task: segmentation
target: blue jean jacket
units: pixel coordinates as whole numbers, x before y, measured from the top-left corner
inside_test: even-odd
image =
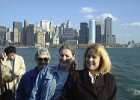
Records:
[[[37,69],[37,67],[25,73],[22,77],[18,86],[16,94],[16,100],[28,100],[33,87],[37,76],[39,72]]]
[[[46,68],[41,71],[37,77],[36,81],[31,93],[29,100],[51,100],[51,99],[53,96],[55,92],[56,86],[56,80],[58,79],[56,79],[58,76],[57,71],[58,73],[58,66],[53,67],[51,66],[50,68],[50,66]]]

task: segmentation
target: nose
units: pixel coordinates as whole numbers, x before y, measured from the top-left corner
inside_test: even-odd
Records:
[[[89,59],[89,61],[93,61],[94,60],[91,56]]]
[[[66,56],[63,56],[62,59],[65,60],[67,59]]]

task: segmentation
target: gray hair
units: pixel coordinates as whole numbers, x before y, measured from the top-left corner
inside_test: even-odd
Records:
[[[43,54],[47,54],[49,58],[47,59],[51,59],[50,54],[47,48],[38,48],[37,52],[35,54],[35,59],[37,62],[38,56],[38,55]]]

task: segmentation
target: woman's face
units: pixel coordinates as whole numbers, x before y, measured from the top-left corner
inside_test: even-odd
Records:
[[[73,56],[71,50],[67,49],[61,49],[59,55],[60,53],[59,60],[60,68],[62,68],[64,70],[69,70],[71,66],[71,64],[75,57]]]
[[[87,51],[86,60],[86,67],[91,71],[97,71],[99,67],[100,61],[100,57],[96,54],[94,49],[89,49],[88,53]]]

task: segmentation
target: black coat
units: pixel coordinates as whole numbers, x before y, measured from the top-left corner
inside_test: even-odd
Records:
[[[70,73],[66,82],[63,89],[61,97],[61,100],[114,100],[116,99],[115,94],[116,96],[116,82],[114,76],[112,74],[108,73],[107,74],[98,76],[94,84],[91,83],[91,78],[89,76],[88,71],[84,70],[80,70],[82,71],[75,71]]]

